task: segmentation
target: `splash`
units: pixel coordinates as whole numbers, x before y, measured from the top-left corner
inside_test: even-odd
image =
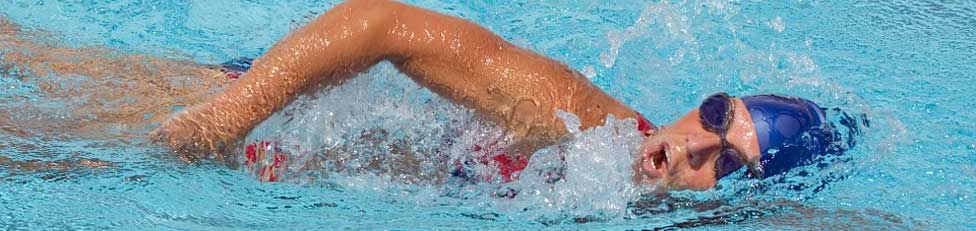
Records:
[[[539,151],[533,156],[517,181],[505,184],[496,178],[481,183],[457,183],[449,176],[458,161],[485,155],[471,147],[488,145],[507,146],[512,140],[499,127],[476,118],[470,110],[455,105],[414,84],[388,64],[382,64],[363,76],[351,80],[345,84],[297,101],[261,124],[247,139],[247,144],[270,139],[280,143],[280,148],[290,154],[287,181],[303,184],[325,181],[334,182],[349,189],[391,193],[411,198],[418,204],[437,205],[445,203],[480,206],[506,211],[517,209],[517,213],[535,219],[547,220],[584,217],[607,219],[618,219],[626,216],[628,203],[636,200],[642,190],[633,185],[631,164],[643,136],[635,130],[636,122],[632,119],[618,120],[610,116],[604,125],[581,132],[577,116],[564,112],[557,113],[572,134],[565,142]],[[477,176],[489,176],[498,171],[495,166],[482,166],[475,169]],[[498,196],[500,191],[514,190],[517,194],[513,199]]]
[[[697,39],[691,32],[693,31],[691,18],[681,12],[680,8],[684,7],[684,4],[673,5],[667,1],[649,4],[641,13],[632,26],[626,28],[621,30],[611,30],[607,32],[607,40],[610,45],[609,50],[601,53],[599,58],[601,63],[606,68],[612,68],[616,62],[622,47],[629,42],[645,36],[650,32],[656,32],[657,26],[665,35],[663,38],[673,39],[673,41],[658,41],[663,44],[674,42],[681,43],[688,47],[693,47]],[[672,54],[671,63],[674,64],[680,62],[689,51],[684,49],[679,49]],[[718,5],[720,9],[725,10],[724,5]]]
[[[632,181],[633,171],[631,167],[635,159],[636,152],[643,136],[634,129],[636,121],[632,119],[619,120],[609,116],[604,125],[585,130],[579,130],[579,119],[574,115],[560,110],[556,115],[564,120],[565,125],[572,135],[568,141],[536,153],[533,157],[529,167],[520,180],[511,186],[521,191],[511,203],[523,208],[527,215],[538,220],[557,220],[569,218],[595,218],[601,220],[622,218],[628,216],[627,209],[628,203],[636,200],[642,191]],[[553,169],[560,169],[562,176],[557,180],[552,180]]]
[[[777,16],[768,23],[769,26],[776,31],[781,33],[785,31],[786,27],[781,17]]]
[[[488,211],[504,211],[547,223],[558,223],[580,218],[602,220],[622,219],[634,216],[627,206],[639,197],[641,190],[630,182],[633,153],[641,138],[633,129],[633,121],[609,119],[605,125],[584,131],[576,130],[578,121],[572,114],[560,113],[572,135],[565,142],[537,152],[518,182],[504,184],[496,180],[470,184],[452,183],[449,176],[454,162],[479,155],[472,147],[489,143],[507,144],[510,140],[496,125],[482,122],[468,109],[456,106],[411,82],[389,65],[385,64],[342,85],[303,99],[277,115],[251,135],[249,140],[282,139],[290,143],[303,165],[291,169],[304,184],[328,179],[351,189],[384,192],[412,199],[413,203],[435,206],[448,204],[482,208]],[[686,103],[682,96],[689,98],[716,91],[747,93],[788,92],[820,102],[841,102],[841,106],[858,115],[869,109],[850,88],[821,76],[820,68],[811,56],[774,41],[764,45],[749,43],[739,36],[748,31],[730,19],[738,12],[737,5],[714,1],[701,4],[660,2],[648,4],[631,27],[606,32],[610,49],[601,53],[598,65],[585,65],[581,71],[586,77],[600,81],[598,68],[612,68],[621,60],[655,63],[662,65],[627,67],[653,69],[651,81],[668,80],[656,89],[636,89],[641,94],[675,95],[657,101],[645,99],[641,101]],[[824,160],[829,163],[839,163],[822,170],[815,166],[769,181],[722,181],[716,190],[703,193],[678,193],[694,203],[720,198],[786,198],[798,200],[810,200],[820,181],[847,177],[857,167],[844,161]],[[786,28],[783,18],[776,17],[766,22],[768,32],[783,32]],[[675,108],[655,102],[655,114],[681,114]],[[479,178],[498,172],[492,166],[480,166],[474,169]],[[648,85],[642,84],[612,84],[607,91],[623,95],[615,87]],[[791,188],[797,185],[815,185],[802,192]],[[497,196],[517,192],[515,198]],[[814,40],[803,41],[809,49]],[[528,47],[531,42],[515,41]]]

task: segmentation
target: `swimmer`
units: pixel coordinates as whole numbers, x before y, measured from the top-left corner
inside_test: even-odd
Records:
[[[457,104],[473,109],[479,116],[499,124],[516,139],[516,143],[506,149],[507,156],[491,159],[516,176],[534,150],[555,144],[569,133],[555,113],[560,110],[574,114],[580,118],[580,130],[602,125],[609,116],[637,120],[637,129],[646,135],[633,168],[633,181],[640,184],[657,185],[666,190],[704,190],[713,187],[719,179],[743,167],[749,176],[759,178],[772,176],[809,162],[813,157],[827,152],[833,133],[821,108],[811,101],[795,97],[772,95],[734,96],[718,93],[706,98],[701,105],[668,126],[654,126],[639,113],[601,90],[577,71],[560,62],[513,45],[490,31],[472,22],[397,2],[384,0],[351,0],[336,6],[305,26],[292,32],[257,59],[246,73],[207,102],[187,108],[163,123],[152,135],[178,152],[202,155],[225,152],[238,144],[253,128],[301,94],[340,84],[381,61],[389,61],[418,84]]]
[[[221,65],[206,65],[172,59],[118,53],[102,47],[86,48],[61,47],[51,42],[38,42],[29,37],[44,37],[46,32],[24,29],[0,17],[0,69],[10,72],[15,65],[34,72],[14,74],[23,78],[35,78],[41,95],[53,99],[71,99],[84,106],[52,118],[16,115],[22,113],[33,115],[46,113],[44,107],[25,104],[0,112],[0,130],[22,137],[59,137],[68,134],[98,138],[123,139],[138,135],[142,128],[162,123],[151,135],[172,148],[182,158],[197,159],[209,157],[222,158],[231,154],[251,129],[300,95],[339,84],[380,61],[389,61],[418,84],[457,104],[473,109],[481,117],[500,125],[517,140],[500,154],[478,161],[496,165],[505,181],[516,180],[535,150],[552,145],[570,134],[555,113],[560,110],[575,114],[580,120],[580,130],[602,125],[609,116],[637,120],[635,131],[647,135],[634,165],[633,182],[673,190],[690,189],[703,190],[713,187],[719,179],[745,166],[748,176],[769,177],[807,163],[817,155],[828,153],[834,140],[832,127],[825,120],[823,111],[811,101],[793,97],[766,95],[736,97],[717,93],[670,125],[656,127],[637,112],[601,90],[576,71],[562,63],[515,46],[474,23],[396,2],[380,0],[353,0],[338,5],[304,27],[293,32],[257,60],[241,59]],[[252,158],[285,159],[272,147],[260,142],[244,148],[245,163]],[[262,179],[272,181],[274,174],[259,174]],[[104,90],[105,86],[126,89],[122,91]],[[259,171],[274,172],[273,165]],[[88,78],[76,82],[71,78]],[[181,110],[181,105],[194,105]]]

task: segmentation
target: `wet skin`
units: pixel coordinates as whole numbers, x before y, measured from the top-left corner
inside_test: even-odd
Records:
[[[118,52],[105,47],[69,47],[59,43],[57,34],[34,28],[23,28],[0,16],[0,71],[15,79],[37,84],[36,92],[31,93],[43,100],[61,103],[54,113],[50,107],[41,102],[21,102],[19,97],[0,98],[0,134],[32,140],[69,140],[81,138],[87,140],[123,140],[125,144],[131,140],[138,141],[154,123],[161,123],[175,110],[174,106],[199,104],[214,95],[216,90],[231,82],[221,71],[214,67],[185,61]],[[108,161],[78,156],[73,156],[58,160],[20,159],[0,156],[0,169],[7,169],[9,174],[18,174],[47,171],[69,172],[78,169],[90,169],[109,168],[116,165]],[[51,149],[41,148],[31,143],[6,140],[0,146],[32,152],[48,153]],[[115,143],[102,143],[107,147]]]
[[[471,22],[400,3],[383,0],[353,0],[338,5],[304,27],[291,33],[254,62],[251,70],[208,102],[187,109],[163,123],[152,135],[180,153],[203,156],[216,154],[219,159],[232,148],[240,146],[240,139],[258,124],[302,94],[339,84],[380,61],[389,61],[417,83],[456,103],[473,109],[485,119],[498,123],[516,138],[516,143],[506,153],[529,155],[535,150],[554,143],[568,135],[565,125],[554,113],[560,109],[579,116],[582,130],[603,124],[606,117],[611,114],[619,118],[638,118],[638,113],[595,86],[578,72],[559,62],[515,46],[489,31]],[[715,184],[714,164],[720,146],[719,137],[702,129],[695,109],[672,125],[654,132],[645,142],[635,167],[634,181],[642,183],[662,185],[664,189],[707,189]],[[740,101],[736,101],[735,119],[728,136],[730,142],[754,157],[758,151],[758,142],[752,134],[752,122]]]
[[[716,176],[715,164],[721,150],[721,140],[719,135],[705,130],[699,120],[699,111],[695,109],[678,119],[675,123],[661,128],[645,140],[641,147],[640,155],[634,165],[634,181],[639,183],[663,186],[656,189],[665,190],[688,189],[697,190],[705,190],[714,186],[718,180]],[[726,137],[728,143],[744,153],[745,157],[751,161],[757,161],[759,154],[759,146],[751,116],[740,99],[733,99],[734,104],[733,119]]]

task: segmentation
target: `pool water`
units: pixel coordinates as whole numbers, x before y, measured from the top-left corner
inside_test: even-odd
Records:
[[[331,148],[339,150],[344,162],[323,164],[318,171],[296,174],[281,183],[262,183],[251,173],[217,163],[184,164],[160,148],[138,139],[90,139],[68,135],[55,137],[22,137],[0,129],[0,156],[16,160],[54,161],[87,158],[112,162],[108,167],[37,171],[24,171],[0,165],[0,228],[18,230],[65,229],[174,229],[178,230],[293,229],[503,229],[654,229],[779,230],[810,229],[875,230],[969,230],[976,226],[970,215],[976,212],[976,106],[976,1],[716,1],[680,2],[658,1],[453,1],[419,0],[407,2],[476,22],[519,45],[564,62],[586,74],[596,84],[661,125],[677,118],[713,92],[724,91],[735,94],[783,93],[805,97],[849,114],[857,123],[856,146],[842,156],[769,181],[723,180],[716,189],[702,192],[676,192],[667,197],[641,196],[625,177],[636,134],[616,132],[632,126],[633,120],[611,120],[607,125],[586,131],[574,131],[575,140],[534,155],[530,171],[564,167],[565,181],[549,184],[531,175],[510,184],[425,183],[422,179],[444,174],[443,162],[461,155],[481,140],[503,137],[497,128],[474,119],[470,111],[453,105],[414,84],[384,63],[346,84],[297,101],[252,132],[246,140],[275,140],[292,146],[296,154]],[[215,64],[238,57],[256,57],[289,32],[334,5],[338,1],[76,1],[14,0],[0,2],[0,15],[24,27],[52,32],[59,42],[74,47],[105,46],[115,50]],[[45,110],[15,112],[21,119],[55,117],[82,104],[39,94],[36,81],[0,71],[0,111],[34,105]],[[369,169],[369,162],[391,157],[391,146],[406,147],[423,160],[412,174],[395,173],[401,166],[389,164]],[[379,127],[388,132],[376,139],[363,141],[361,135]],[[510,187],[523,192],[513,199],[491,196]],[[554,151],[564,153],[566,162],[552,161]],[[573,115],[562,115],[572,124]]]

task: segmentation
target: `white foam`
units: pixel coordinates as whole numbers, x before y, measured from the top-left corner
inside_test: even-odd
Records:
[[[582,68],[581,72],[586,78],[591,79],[597,76],[597,73],[594,67],[590,65],[587,65]]]
[[[785,24],[780,16],[777,16],[769,22],[769,26],[776,31],[782,33],[785,29]]]
[[[560,145],[536,152],[518,181],[509,184],[485,183],[471,185],[419,184],[404,179],[392,170],[403,167],[391,160],[396,154],[389,148],[406,142],[423,166],[415,176],[445,176],[450,172],[453,161],[483,154],[471,151],[473,146],[496,142],[503,147],[511,141],[497,126],[477,120],[469,110],[455,106],[412,83],[390,66],[384,64],[364,76],[295,103],[261,125],[247,138],[251,142],[258,140],[273,140],[282,144],[292,156],[291,172],[308,173],[309,169],[302,169],[312,157],[329,150],[344,152],[334,160],[328,160],[316,170],[329,177],[321,179],[292,176],[298,183],[309,180],[332,181],[351,190],[376,191],[410,195],[418,204],[458,203],[477,206],[494,206],[498,209],[520,208],[524,215],[534,218],[560,216],[621,218],[625,216],[627,203],[635,200],[641,191],[631,183],[634,154],[643,136],[636,131],[634,119],[618,120],[609,117],[605,125],[583,131],[579,130],[579,122],[574,115],[564,112],[558,114],[566,123],[573,137]],[[515,199],[497,198],[493,196],[500,186],[514,188],[520,192]],[[552,172],[552,168],[564,168],[564,178],[554,183],[546,183],[546,178],[538,173]],[[385,129],[389,134],[377,140],[360,140],[360,134],[378,128]],[[477,175],[489,175],[497,170],[491,166],[475,169]],[[330,169],[330,164],[341,163],[345,171]],[[379,171],[374,171],[376,160],[381,158]]]
[[[583,131],[579,131],[579,122],[575,115],[561,111],[556,114],[563,119],[573,138],[564,143],[536,153],[522,178],[512,186],[521,191],[511,204],[523,209],[527,215],[536,219],[558,217],[589,217],[596,216],[611,219],[626,217],[627,204],[637,199],[641,191],[632,181],[633,172],[631,168],[638,146],[643,138],[635,129],[636,121],[632,119],[616,120],[611,116],[604,125]],[[551,172],[552,167],[564,167],[562,179],[553,183],[546,183],[545,173]]]

